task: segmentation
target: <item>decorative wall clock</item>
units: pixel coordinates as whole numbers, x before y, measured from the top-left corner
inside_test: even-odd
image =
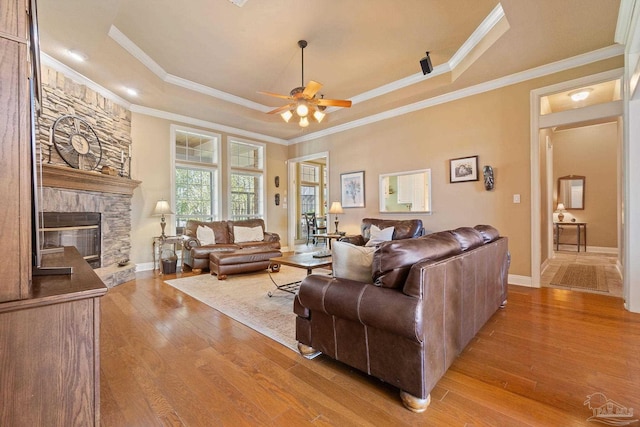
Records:
[[[96,133],[88,122],[78,116],[72,115],[66,115],[57,119],[54,123],[51,130],[51,135],[52,143],[63,160],[70,166],[77,169],[90,171],[97,168],[102,158],[102,147],[99,139]]]

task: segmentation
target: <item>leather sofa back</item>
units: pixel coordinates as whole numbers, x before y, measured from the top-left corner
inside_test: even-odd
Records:
[[[421,236],[423,233],[423,225],[421,219],[401,220],[390,220],[370,218],[363,218],[361,225],[361,234],[364,238],[365,242],[369,240],[370,234],[370,229],[372,224],[375,224],[378,228],[383,229],[389,227],[394,227],[394,231],[392,239],[393,240],[407,239]]]
[[[374,284],[385,288],[399,288],[404,286],[412,266],[420,261],[436,260],[455,255],[478,247],[499,237],[499,232],[493,227],[486,225],[480,225],[473,228],[469,227],[462,227],[454,230],[438,232],[421,237],[412,239],[394,240],[382,243],[374,254],[372,269]]]
[[[216,244],[230,244],[234,243],[233,226],[252,227],[261,226],[264,234],[265,228],[264,219],[255,219],[232,221],[215,221],[205,222],[191,219],[187,221],[184,233],[188,236],[193,237],[197,237],[197,230],[198,226],[209,226],[214,232]]]

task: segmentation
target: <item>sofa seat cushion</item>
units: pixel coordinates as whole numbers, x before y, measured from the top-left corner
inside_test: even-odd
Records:
[[[373,283],[372,272],[373,255],[376,248],[372,247],[359,246],[346,242],[338,241],[333,243],[332,252],[332,265],[334,277],[349,279],[365,283]]]
[[[232,252],[240,249],[241,247],[239,245],[231,244],[214,244],[216,245],[205,246],[201,246],[192,248],[190,252],[193,258],[202,259],[208,259],[211,252]]]
[[[420,260],[433,260],[457,254],[462,252],[459,242],[451,232],[444,231],[413,239],[395,240],[382,243],[375,252],[372,266],[374,283],[379,286],[390,288],[399,288],[403,286],[412,266]]]
[[[218,251],[209,253],[209,260],[218,265],[226,265],[245,264],[266,261],[272,258],[278,257],[283,254],[277,249],[264,248],[266,249],[245,249],[232,252],[224,252]]]
[[[279,249],[280,247],[279,242],[261,241],[257,242],[242,242],[234,244],[239,248],[242,249],[249,249],[256,248],[254,249],[266,248]]]

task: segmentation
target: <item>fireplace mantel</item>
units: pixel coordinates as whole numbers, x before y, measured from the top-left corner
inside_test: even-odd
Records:
[[[42,185],[46,187],[70,189],[75,190],[109,193],[131,195],[141,181],[134,180],[117,176],[113,176],[91,171],[84,171],[68,167],[45,164],[42,164]]]

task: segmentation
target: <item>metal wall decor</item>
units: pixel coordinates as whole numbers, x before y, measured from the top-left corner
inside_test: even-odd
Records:
[[[50,137],[52,144],[62,159],[70,166],[77,169],[91,171],[96,169],[99,165],[102,158],[102,147],[99,139],[96,133],[88,122],[78,116],[72,115],[66,115],[57,119],[52,126]]]

